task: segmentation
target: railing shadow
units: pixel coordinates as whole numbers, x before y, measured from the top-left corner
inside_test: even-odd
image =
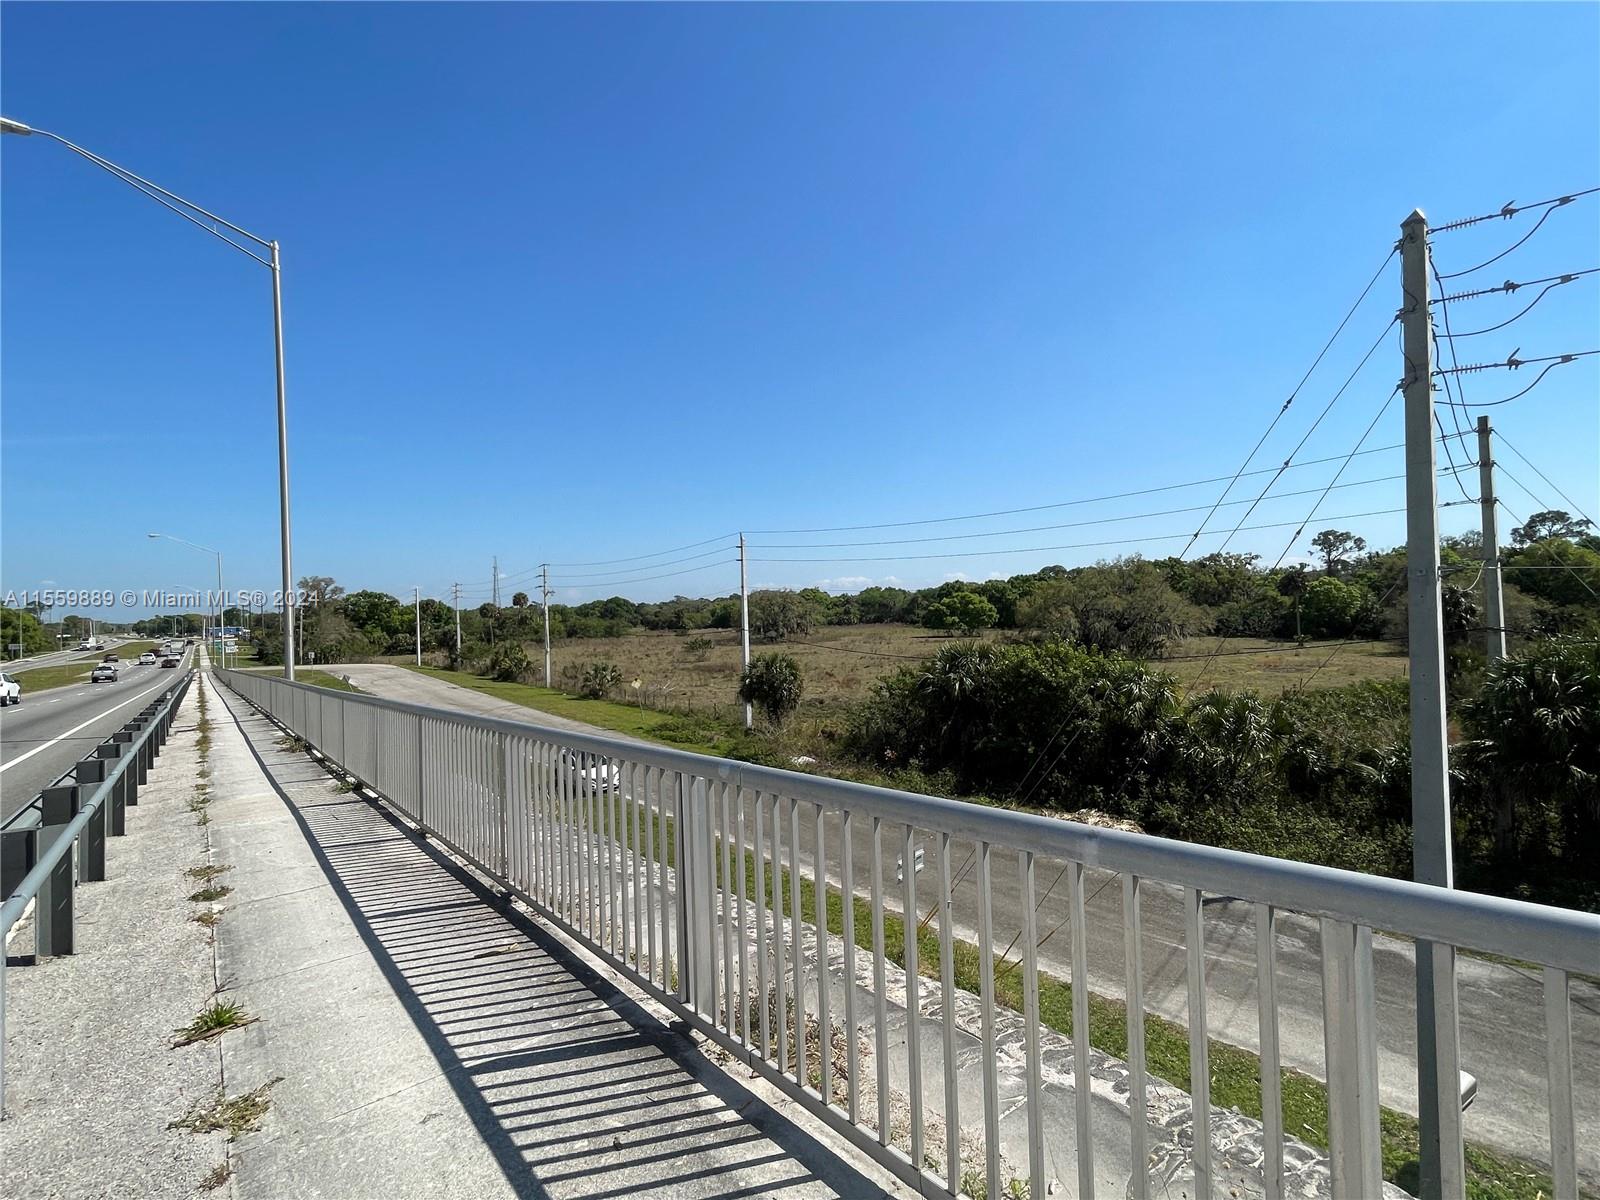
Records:
[[[676,1026],[664,1026],[527,915],[503,902],[491,889],[381,806],[353,794],[305,796],[306,787],[328,779],[323,771],[308,774],[304,757],[273,764],[260,752],[276,728],[231,694],[225,701],[267,779],[291,812],[351,920],[518,1196],[675,1194],[724,1198],[801,1195],[882,1196],[881,1187],[728,1075]]]

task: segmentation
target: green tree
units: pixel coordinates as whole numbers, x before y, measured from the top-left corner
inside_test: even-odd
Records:
[[[1507,555],[1505,579],[1524,592],[1552,604],[1568,606],[1591,606],[1600,608],[1600,552],[1557,537],[1548,537]]]
[[[1069,607],[1078,624],[1077,637],[1084,645],[1106,652],[1118,652],[1145,658],[1161,655],[1174,639],[1200,630],[1205,624],[1204,614],[1177,594],[1155,564],[1134,556],[1075,570],[1060,582],[1061,591],[1053,593],[1057,604]],[[1019,611],[1019,622],[1030,612],[1036,619],[1040,611],[1034,606],[1040,594],[1056,586],[1044,582]]]
[[[1527,546],[1553,538],[1571,541],[1579,539],[1591,526],[1591,521],[1572,518],[1570,514],[1562,510],[1542,510],[1531,515],[1525,523],[1513,529],[1511,535],[1513,546]]]
[[[1329,576],[1336,576],[1342,566],[1346,565],[1351,557],[1366,549],[1366,540],[1347,531],[1327,529],[1315,535],[1312,541],[1312,548],[1323,558],[1325,573]]]
[[[799,663],[791,656],[779,653],[767,653],[754,656],[741,675],[739,694],[741,699],[759,709],[774,725],[779,724],[798,707],[803,693],[803,677]]]
[[[922,623],[926,628],[970,635],[984,628],[995,625],[998,615],[996,608],[989,600],[972,591],[958,591],[930,604],[924,609]]]
[[[817,611],[800,593],[784,590],[764,590],[751,593],[749,600],[751,634],[760,640],[774,642],[790,636],[809,634],[817,620]]]
[[[1018,607],[1018,627],[1041,635],[1070,641],[1076,639],[1079,627],[1073,607],[1073,587],[1068,579],[1052,579],[1039,584]]]
[[[1297,641],[1302,637],[1301,621],[1302,617],[1302,603],[1309,586],[1310,578],[1303,564],[1286,572],[1277,580],[1277,591],[1291,600],[1294,607],[1295,629],[1295,637]]]
[[[1351,633],[1367,596],[1362,589],[1343,582],[1331,576],[1325,576],[1310,581],[1305,588],[1301,602],[1305,631],[1313,638],[1345,637]]]
[[[517,591],[512,598],[512,605],[516,608],[527,608],[530,602],[527,592]]]
[[[47,634],[37,616],[23,609],[0,607],[0,654],[11,654],[9,647],[15,644],[23,646],[20,654],[34,654],[50,649],[52,640]]]

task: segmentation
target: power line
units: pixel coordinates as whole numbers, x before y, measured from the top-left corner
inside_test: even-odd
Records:
[[[696,549],[713,543],[726,541],[738,535],[730,533],[710,538],[686,545],[655,552],[622,558],[584,562],[551,562],[542,565],[554,568],[577,568],[612,565],[619,563],[633,562]]]
[[[799,535],[899,528],[1009,516],[1144,496],[1228,481],[1229,475],[1031,506],[944,517],[826,527],[748,530],[748,534],[756,536]],[[1335,455],[1290,464],[1290,470],[1337,461],[1344,456]],[[1240,478],[1281,472],[1284,467],[1263,467],[1245,472]],[[1403,449],[1402,442],[1361,451],[1363,455]]]
[[[1285,415],[1305,384],[1366,298],[1400,248],[1397,242],[1386,256],[1367,284],[1328,339],[1313,361],[1223,490],[1215,503],[1200,524],[1189,544],[1177,556],[1182,559],[1202,533],[1216,511],[1224,502],[1234,486]]]
[[[1554,209],[1547,209],[1535,224],[1524,236],[1501,252],[1471,268],[1442,276],[1446,279],[1452,279],[1467,275],[1483,269],[1517,250],[1535,235]]]
[[[736,563],[738,559],[728,559],[718,562],[707,563],[683,570],[639,578],[587,584],[579,583],[563,583],[555,580],[551,581],[551,588],[563,588],[569,590],[591,590],[597,588],[618,588],[634,584],[691,574],[729,563]]]
[[[1059,550],[1092,548],[1142,542],[1183,539],[1189,537],[1189,532],[1163,535],[1139,535],[1117,539],[1058,545],[972,550],[910,555],[791,557],[762,558],[762,562],[807,562],[830,563],[915,561],[969,557],[1051,552]],[[1404,508],[1393,508],[1324,518],[1331,521],[1350,520],[1401,513]],[[1293,521],[1236,527],[1230,533],[1286,528],[1298,524]],[[1213,531],[1205,536],[1214,536],[1221,531]]]
[[[1499,442],[1507,446],[1524,463],[1571,506],[1572,510],[1576,512],[1593,526],[1595,522],[1573,501],[1534,464],[1515,447],[1505,436],[1503,432],[1496,430],[1495,435]]]
[[[1509,220],[1523,212],[1539,208],[1553,209],[1564,206],[1580,198],[1600,191],[1598,187],[1520,206],[1510,202],[1495,212],[1442,224],[1431,229],[1430,234],[1450,232],[1495,219]]]
[[[1435,298],[1435,303],[1451,303],[1462,302],[1500,293],[1512,294],[1519,289],[1549,283],[1565,283],[1579,277],[1598,272],[1600,268],[1594,268],[1522,282],[1508,281],[1496,287],[1474,290]]]
[[[1219,506],[1202,504],[1141,513],[1104,517],[1081,521],[963,534],[954,534],[926,537],[828,543],[775,543],[757,544],[747,547],[755,550],[846,548],[916,544],[1006,536],[1140,520],[1189,513],[1207,509],[1214,511]],[[1404,473],[1341,484],[1343,489],[1397,481],[1405,478]],[[1316,492],[1321,488],[1311,488],[1275,495],[1272,500],[1283,500]],[[1227,505],[1250,504],[1248,498],[1222,502]]]
[[[1444,335],[1446,339],[1468,338],[1495,332],[1509,326],[1529,313],[1550,291],[1588,275],[1600,272],[1600,268],[1570,273],[1556,278],[1547,283],[1531,302],[1515,315],[1497,324],[1469,332],[1457,333],[1448,332]],[[1505,290],[1509,296],[1519,285],[1509,283],[1500,289],[1489,289],[1493,291]],[[1441,306],[1445,305],[1445,299],[1440,297]]]
[[[661,567],[670,566],[709,558],[719,554],[725,554],[734,548],[728,545],[719,545],[710,550],[679,558],[650,563],[639,566],[611,571],[596,572],[578,577],[586,581],[599,581],[609,577],[632,574],[642,570],[654,570]]]
[[[1600,354],[1600,349],[1522,360],[1511,359],[1504,363],[1481,364],[1460,368],[1438,374],[1465,374],[1488,369],[1503,368],[1515,369],[1537,363],[1548,363],[1529,385],[1507,397],[1489,402],[1461,402],[1460,407],[1464,409],[1494,407],[1512,402],[1531,392],[1555,368],[1589,356]]]
[[[1239,524],[1224,539],[1215,552],[1219,553],[1224,550],[1245,520],[1249,518],[1296,456],[1362,370],[1385,339],[1389,330],[1400,322],[1397,314],[1384,328],[1372,345],[1288,455],[1241,518]],[[1348,464],[1348,455],[1339,470]],[[1197,538],[1201,531],[1196,531]]]
[[[1461,413],[1465,410],[1460,406],[1465,400],[1464,389],[1457,380],[1453,385],[1450,375],[1441,376],[1449,404],[1450,417],[1458,438],[1462,439],[1463,450],[1470,463],[1473,459],[1465,441],[1465,433],[1461,425]],[[1450,325],[1450,311],[1448,303],[1441,298],[1439,305],[1439,312],[1445,326],[1445,334],[1453,365],[1459,366],[1454,339]],[[1459,475],[1454,473],[1455,464],[1451,444],[1445,439],[1443,446],[1456,483],[1464,498],[1467,494]],[[1444,288],[1430,248],[1428,264],[1442,295]],[[1444,432],[1442,422],[1435,407],[1433,413],[1434,424],[1442,436]],[[1436,327],[1432,331],[1436,344],[1439,338]],[[1460,392],[1460,404],[1457,399],[1456,391]],[[1430,311],[1430,329],[1433,324]]]
[[[1270,569],[1276,571],[1302,534],[1306,525],[1314,518],[1318,509],[1345,469],[1388,410],[1396,395],[1400,394],[1405,385],[1404,381],[1391,391],[1375,416],[1363,432],[1307,515],[1298,525]],[[1225,639],[1219,637],[1211,656],[1201,668],[1190,687],[1196,687],[1206,676],[1214,659],[1221,650]],[[1408,372],[1414,370],[1408,361]],[[1348,518],[1331,518],[1331,520],[1342,520]]]

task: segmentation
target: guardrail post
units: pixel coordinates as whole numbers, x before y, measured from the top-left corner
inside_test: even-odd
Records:
[[[138,755],[133,749],[132,744],[137,734],[126,728],[113,735],[112,742],[119,746],[119,756],[132,758],[122,775],[124,804],[114,812],[112,834],[117,835],[124,833],[124,809],[128,806],[136,806],[138,802],[138,788],[143,782]]]
[[[108,831],[108,809],[113,798],[108,794],[90,817],[79,838],[78,845],[78,878],[84,882],[96,882],[105,880],[106,843]],[[99,755],[102,748],[97,748],[95,757],[79,761],[74,767],[73,776],[77,793],[71,816],[76,815],[81,805],[109,775],[108,763]]]
[[[125,834],[125,813],[130,785],[129,771],[125,770],[117,778],[102,805],[101,811],[102,815],[94,824],[98,824],[104,835],[121,836]],[[113,740],[96,748],[95,757],[100,760],[108,777],[126,751],[124,745]]]
[[[74,945],[73,932],[74,866],[73,855],[64,853],[37,893],[35,911],[36,955],[40,959],[57,955],[72,954]],[[40,795],[41,822],[37,840],[37,856],[43,858],[78,811],[79,787],[74,785],[45,788]]]
[[[683,873],[679,880],[680,911],[686,918],[681,925],[682,950],[679,960],[687,963],[688,977],[681,993],[694,1009],[715,1023],[717,1011],[714,923],[715,855],[706,780],[697,777],[690,781],[686,790],[680,774],[678,831]]]
[[[150,751],[148,739],[140,743],[136,752],[134,765],[130,769],[136,771],[136,787],[142,787],[147,783]],[[136,742],[147,726],[147,720],[137,716],[124,727]]]
[[[0,829],[0,898],[9,898],[15,891],[38,860],[37,845],[38,828],[32,825],[20,828]]]

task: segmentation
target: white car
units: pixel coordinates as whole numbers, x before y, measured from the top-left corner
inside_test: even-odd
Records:
[[[586,790],[592,794],[597,792],[602,794],[611,792],[620,786],[621,774],[619,768],[609,761],[592,754],[563,749],[559,756],[560,763],[571,775],[582,779]]]
[[[0,705],[15,705],[20,704],[21,688],[17,679],[10,674],[0,673]]]
[[[154,665],[156,661],[154,653],[147,651],[140,655],[137,661],[139,665]]]

